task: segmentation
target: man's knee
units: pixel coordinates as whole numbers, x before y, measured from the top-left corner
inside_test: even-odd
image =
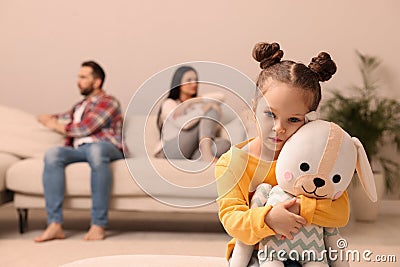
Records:
[[[63,151],[64,147],[53,147],[46,151],[44,158],[45,163],[48,164],[55,164],[63,160]]]
[[[104,143],[92,143],[88,149],[87,152],[87,159],[90,165],[93,167],[97,166],[101,164],[108,163],[110,162],[109,149],[108,145]]]

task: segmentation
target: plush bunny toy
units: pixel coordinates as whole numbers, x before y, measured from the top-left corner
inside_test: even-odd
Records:
[[[267,205],[273,205],[300,195],[318,199],[327,198],[334,200],[340,197],[348,186],[356,169],[364,190],[372,201],[377,201],[377,196],[373,174],[364,149],[362,145],[358,139],[347,134],[344,130],[334,123],[321,120],[315,120],[304,125],[287,141],[279,155],[276,166],[276,176],[278,185],[272,188],[267,184],[262,184],[257,188],[251,203],[263,202]],[[330,249],[338,249],[336,242],[340,237],[336,228],[325,228],[312,224],[301,228],[299,233],[293,235],[294,239],[290,240],[277,235],[264,238],[259,244],[259,258],[260,266],[284,266],[282,260],[295,258],[304,266],[329,266],[326,252]],[[232,256],[230,266],[247,266],[254,248],[237,241]],[[330,261],[330,266],[350,266],[344,261]]]

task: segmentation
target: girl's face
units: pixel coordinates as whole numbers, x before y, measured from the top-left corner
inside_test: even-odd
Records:
[[[306,96],[303,90],[275,80],[269,79],[265,85],[267,89],[262,98],[258,100],[256,115],[259,125],[258,132],[262,142],[262,153],[266,153],[267,155],[271,155],[271,152],[275,153],[274,159],[276,159],[284,144],[305,122],[305,115],[310,111],[306,102]]]
[[[198,78],[195,72],[193,71],[187,71],[182,77],[180,89],[180,95],[181,99],[182,97],[186,99],[190,98],[195,94],[197,93],[198,85]]]

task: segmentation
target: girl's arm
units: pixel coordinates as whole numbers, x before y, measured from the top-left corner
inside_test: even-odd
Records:
[[[266,215],[272,206],[249,209],[247,204],[238,194],[237,188],[234,188],[232,191],[222,198],[218,199],[219,209],[219,218],[225,229],[229,235],[238,239],[248,245],[254,245],[267,236],[274,235],[275,233],[272,229],[265,224],[264,220]]]
[[[341,227],[345,226],[348,222],[350,214],[348,195],[346,191],[337,200],[325,199],[319,199],[309,198],[304,196],[300,196],[301,201],[300,210],[300,215],[305,218],[308,224],[312,223],[320,226],[327,227]]]
[[[296,201],[290,201],[279,204],[273,207],[268,206],[250,209],[249,204],[248,188],[242,188],[244,183],[239,182],[243,179],[249,181],[251,180],[246,172],[241,172],[243,177],[236,177],[235,173],[229,167],[230,157],[230,153],[226,153],[216,162],[215,172],[217,179],[217,185],[219,197],[217,201],[219,205],[219,218],[225,229],[229,235],[236,238],[249,245],[254,245],[266,237],[278,233],[286,236],[290,238],[292,233],[297,233],[298,229],[306,222],[303,218],[288,211],[287,207],[294,204]]]

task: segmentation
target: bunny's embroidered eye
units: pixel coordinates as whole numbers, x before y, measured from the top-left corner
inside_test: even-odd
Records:
[[[341,176],[338,174],[337,174],[333,176],[332,181],[335,183],[339,183],[341,179]]]
[[[302,164],[301,162],[300,169],[301,170],[304,172],[308,171],[310,168],[309,164],[304,162]]]

